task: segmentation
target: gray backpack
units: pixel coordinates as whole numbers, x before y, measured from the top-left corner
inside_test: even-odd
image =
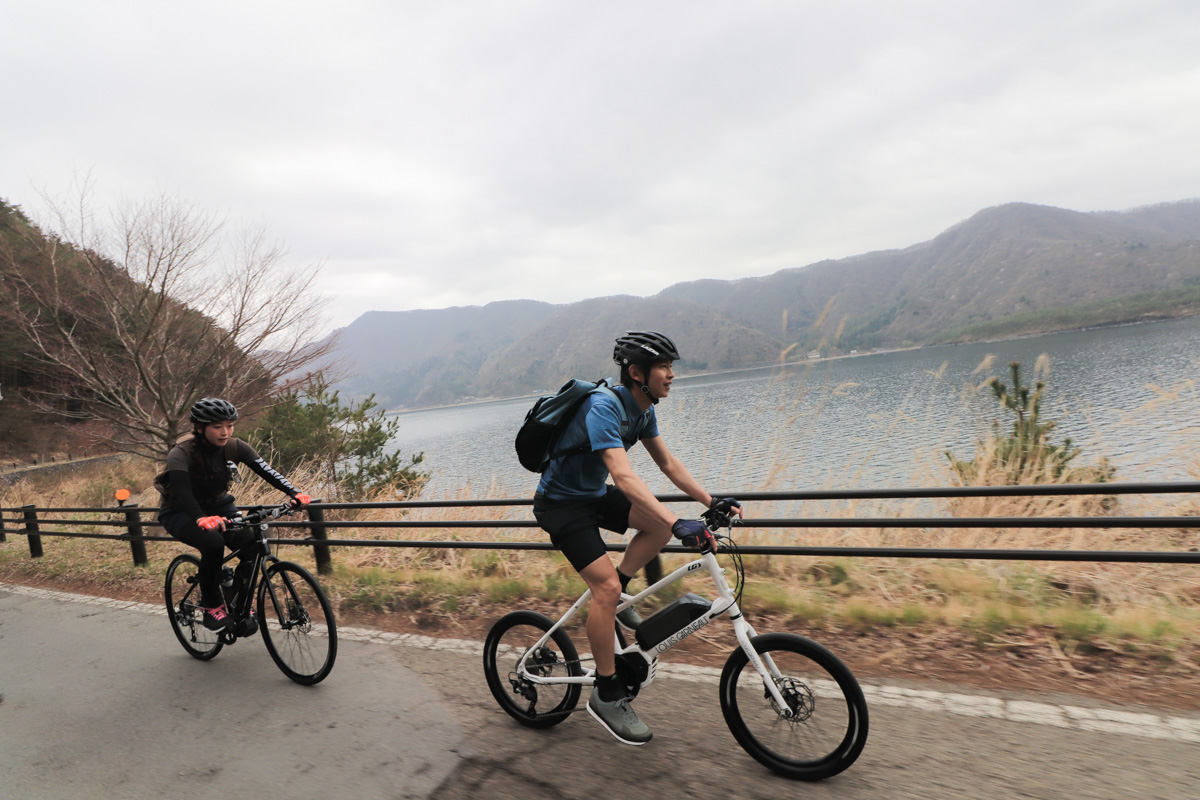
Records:
[[[606,379],[595,381],[572,379],[562,386],[555,395],[541,396],[528,412],[515,440],[515,448],[520,462],[528,471],[542,473],[552,460],[568,455],[590,451],[592,446],[588,442],[563,450],[555,450],[558,438],[577,413],[587,397],[596,392],[606,392],[618,400],[621,418],[621,438],[626,439],[629,423],[625,407]]]

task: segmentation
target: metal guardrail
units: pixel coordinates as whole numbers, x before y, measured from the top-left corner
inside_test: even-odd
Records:
[[[445,500],[354,503],[314,503],[307,508],[307,522],[276,521],[273,526],[309,529],[307,539],[273,538],[273,544],[313,546],[319,572],[328,573],[331,568],[330,547],[361,547],[451,549],[555,550],[550,542],[538,542],[328,539],[329,528],[420,528],[437,529],[490,528],[538,528],[534,520],[394,520],[326,521],[325,510],[511,507],[532,506],[529,497],[486,500]],[[56,536],[129,541],[135,565],[146,565],[145,541],[177,541],[166,535],[146,535],[145,527],[161,527],[157,520],[142,519],[142,512],[157,512],[156,508],[132,506],[102,507],[26,507],[0,508],[0,542],[6,542],[6,533],[27,536],[31,557],[42,557],[42,536]],[[1200,516],[968,517],[766,518],[740,520],[740,528],[955,528],[1200,529]],[[739,545],[739,552],[753,555],[825,556],[898,558],[1165,563],[1200,564],[1200,539],[1194,548],[1184,551],[1098,551],[1076,550],[778,546]],[[955,487],[777,492],[718,493],[748,501],[785,501],[1094,495],[1167,494],[1200,494],[1200,482],[1170,482],[976,487]],[[125,527],[125,533],[111,534],[42,529],[46,526]],[[38,514],[121,514],[121,520],[47,518]],[[657,497],[667,503],[695,501],[683,494],[664,494]],[[668,546],[664,552],[688,552],[680,546]],[[624,544],[607,544],[609,551],[624,550]]]

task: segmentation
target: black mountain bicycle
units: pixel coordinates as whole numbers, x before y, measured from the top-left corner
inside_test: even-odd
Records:
[[[186,651],[199,660],[211,660],[225,647],[262,630],[264,642],[274,662],[289,679],[308,686],[322,681],[332,669],[337,651],[336,623],[330,603],[316,578],[299,564],[281,560],[271,553],[268,537],[270,522],[293,511],[290,505],[254,507],[227,521],[228,529],[254,530],[257,539],[223,560],[224,577],[222,589],[233,624],[220,632],[204,628],[198,579],[200,559],[191,553],[178,555],[167,568],[164,592],[171,627]],[[228,562],[240,555],[252,561],[243,586],[236,586]]]

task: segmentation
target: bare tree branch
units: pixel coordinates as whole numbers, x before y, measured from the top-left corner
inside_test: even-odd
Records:
[[[322,326],[321,300],[312,287],[321,265],[295,270],[284,268],[285,250],[259,230],[228,233],[222,220],[168,195],[136,203],[127,202],[106,218],[91,211],[90,185],[85,182],[71,204],[53,203],[48,233],[34,225],[15,226],[20,236],[0,243],[0,277],[11,301],[4,317],[32,342],[31,351],[47,379],[25,394],[37,407],[67,417],[104,420],[118,431],[117,449],[157,459],[190,427],[186,417],[191,404],[201,396],[222,396],[251,413],[269,404],[272,395],[320,370],[329,371],[333,340],[317,338]]]

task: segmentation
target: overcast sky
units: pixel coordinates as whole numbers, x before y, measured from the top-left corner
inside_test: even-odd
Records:
[[[1195,0],[1087,0],[771,2],[502,0],[340,2],[223,0],[192,5],[146,0],[7,0],[0,16],[0,67],[5,75],[0,133],[0,197],[33,211],[39,191],[65,193],[74,174],[90,172],[102,203],[169,192],[242,224],[263,225],[288,247],[292,263],[326,262],[321,282],[335,325],[346,325],[365,311],[447,307],[522,297],[561,303],[616,293],[648,295],[684,279],[744,277],[926,240],[984,207],[1020,200],[1090,212],[1200,197],[1200,3]]]

